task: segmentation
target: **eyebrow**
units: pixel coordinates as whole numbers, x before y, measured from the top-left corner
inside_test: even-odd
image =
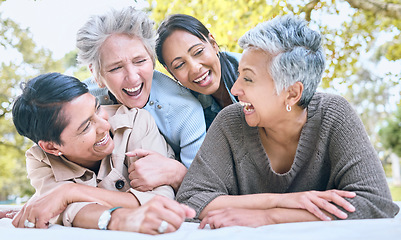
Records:
[[[104,66],[105,69],[108,69],[116,65],[119,65],[122,61],[121,60],[119,61],[113,62],[109,64],[105,65]]]
[[[92,119],[92,116],[89,117],[83,121],[80,125],[77,130],[78,131],[83,127],[84,127],[86,123],[90,120],[91,117]],[[96,97],[95,100],[95,110],[99,105],[99,101]]]
[[[244,67],[246,68],[240,70],[245,71],[249,71],[253,73],[254,75],[255,73],[252,68],[248,67]],[[240,68],[239,67],[239,69],[240,69]]]
[[[198,43],[196,44],[195,44],[188,49],[187,51],[188,53],[195,47],[199,45],[202,45],[204,43]],[[180,59],[182,57],[177,57],[175,58],[171,61],[170,66],[172,66],[173,62],[176,60]]]

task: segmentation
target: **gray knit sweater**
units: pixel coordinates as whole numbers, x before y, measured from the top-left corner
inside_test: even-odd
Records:
[[[177,195],[177,200],[194,208],[198,215],[209,202],[221,195],[239,195],[261,193],[285,193],[312,190],[323,190],[336,189],[352,191],[358,195],[354,198],[349,200],[356,208],[355,213],[350,213],[348,219],[375,218],[394,217],[399,209],[397,205],[393,203],[381,163],[369,140],[363,125],[355,112],[347,101],[342,97],[330,94],[316,93],[309,105],[307,111],[307,121],[302,130],[294,161],[290,170],[284,174],[277,174],[271,169],[268,158],[262,145],[257,128],[248,126],[245,120],[243,111],[239,104],[234,104],[222,110],[211,126],[203,143],[182,183]]]

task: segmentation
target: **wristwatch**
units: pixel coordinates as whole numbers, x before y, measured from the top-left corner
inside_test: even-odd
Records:
[[[107,228],[111,218],[111,213],[115,210],[120,208],[122,207],[116,207],[112,208],[103,212],[99,218],[98,222],[98,226],[100,230],[107,230]]]

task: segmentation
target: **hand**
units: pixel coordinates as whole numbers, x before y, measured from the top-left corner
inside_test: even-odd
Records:
[[[355,207],[350,204],[345,198],[352,198],[356,196],[356,194],[352,192],[339,190],[329,190],[325,191],[312,191],[292,193],[281,194],[282,196],[278,202],[277,207],[282,208],[291,208],[304,209],[308,211],[320,219],[324,221],[332,220],[331,218],[321,211],[324,210],[333,215],[341,219],[345,219],[349,216],[346,213],[337,208],[334,204],[335,204],[343,208],[349,212],[355,212]]]
[[[170,185],[177,191],[187,171],[186,167],[182,164],[176,160],[165,157],[158,153],[152,151],[140,149],[136,149],[135,151],[125,153],[129,157],[135,157],[139,159],[134,162],[130,165],[128,169],[130,182],[131,187],[139,191],[147,191],[152,190],[157,187],[163,185]]]
[[[13,219],[13,217],[20,211],[18,210],[0,210],[0,219],[4,218],[8,218]]]
[[[25,219],[35,224],[34,228],[48,228],[50,219],[58,215],[65,210],[69,203],[65,196],[68,195],[67,190],[70,186],[70,184],[65,184],[56,188],[47,194],[37,197],[32,198],[26,203],[15,217],[12,223],[15,227],[24,228]]]
[[[176,231],[179,228],[186,218],[193,218],[195,215],[195,211],[187,206],[170,199],[161,196],[157,196],[142,206],[135,209],[123,208],[116,210],[113,214],[109,225],[109,229],[114,230],[130,231],[155,235],[155,234],[159,234],[158,229],[163,220],[168,223],[167,229],[163,233],[168,233]]]
[[[198,227],[202,229],[209,223],[210,228],[214,229],[231,226],[241,226],[256,227],[275,223],[269,218],[268,212],[269,210],[244,209],[237,208],[227,208],[223,209],[215,210],[208,212],[206,218],[205,216]]]

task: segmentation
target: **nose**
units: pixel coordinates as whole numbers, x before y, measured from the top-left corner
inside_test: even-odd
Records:
[[[187,62],[190,62],[188,63],[190,67],[191,72],[197,74],[199,73],[201,68],[202,68],[202,64],[200,62],[193,59]]]
[[[237,79],[231,89],[231,92],[234,96],[238,96],[242,95],[242,92],[240,88],[240,81],[241,80]]]
[[[108,121],[108,116],[107,112],[103,110],[102,113],[96,116],[96,130],[98,134],[103,134],[105,132],[110,130],[110,125]]]
[[[133,65],[134,64],[129,64],[126,68],[126,76],[129,81],[135,81],[139,80],[139,76],[138,71],[139,71],[138,67]]]

